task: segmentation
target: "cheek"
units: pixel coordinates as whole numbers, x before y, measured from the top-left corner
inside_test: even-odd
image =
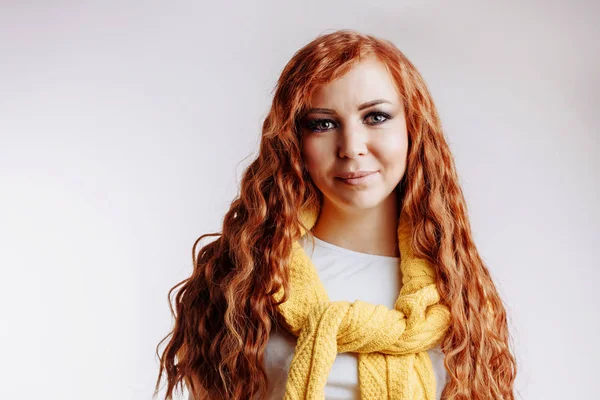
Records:
[[[405,119],[401,116],[400,116],[394,120],[385,130],[385,134],[379,136],[378,147],[382,153],[396,158],[401,157],[406,154],[408,147],[408,133]]]
[[[382,139],[379,143],[380,154],[382,155],[386,163],[404,163],[406,158],[408,146],[408,138],[405,133],[401,134],[397,134],[388,135],[382,138]]]
[[[328,151],[327,152],[328,146],[323,143],[316,140],[306,139],[303,141],[302,148],[303,158],[308,170],[312,173],[320,169],[321,169],[327,165]]]

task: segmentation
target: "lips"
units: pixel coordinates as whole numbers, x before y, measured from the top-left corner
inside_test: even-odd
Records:
[[[377,171],[354,171],[350,172],[345,172],[338,175],[337,177],[341,179],[345,179],[358,178],[370,175],[376,172]]]

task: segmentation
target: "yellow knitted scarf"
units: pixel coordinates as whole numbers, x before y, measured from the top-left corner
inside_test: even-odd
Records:
[[[330,301],[314,266],[298,241],[294,242],[290,263],[289,299],[277,307],[287,330],[299,338],[288,374],[284,399],[324,399],[324,390],[329,372],[338,353],[349,352],[358,353],[358,366],[360,393],[363,400],[376,399],[422,399],[435,400],[436,384],[431,361],[426,351],[440,343],[450,324],[450,313],[448,307],[440,303],[440,296],[435,283],[435,270],[426,260],[414,257],[410,244],[411,233],[401,217],[397,232],[401,257],[402,287],[394,309],[361,301]],[[309,231],[315,225],[319,210],[306,210],[301,211],[301,219]],[[274,295],[278,301],[283,294],[283,288]],[[307,232],[302,228],[302,236]]]

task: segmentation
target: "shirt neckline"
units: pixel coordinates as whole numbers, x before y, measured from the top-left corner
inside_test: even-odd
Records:
[[[388,256],[372,254],[367,253],[359,252],[342,247],[336,245],[325,241],[317,237],[313,233],[312,237],[314,238],[315,244],[323,248],[327,248],[336,252],[351,256],[374,260],[384,260],[398,262],[400,261],[400,257]],[[310,239],[308,234],[303,237],[306,242],[310,244]]]

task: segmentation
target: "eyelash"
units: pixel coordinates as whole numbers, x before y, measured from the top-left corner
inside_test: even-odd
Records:
[[[327,129],[314,130],[314,128],[320,124],[324,122],[335,122],[330,119],[315,119],[306,123],[306,128],[313,132],[318,133],[327,131]],[[374,124],[379,125],[391,119],[392,119],[390,115],[386,113],[378,111],[368,113],[365,118],[369,118],[370,116],[379,115],[385,117],[386,119],[382,121]]]

